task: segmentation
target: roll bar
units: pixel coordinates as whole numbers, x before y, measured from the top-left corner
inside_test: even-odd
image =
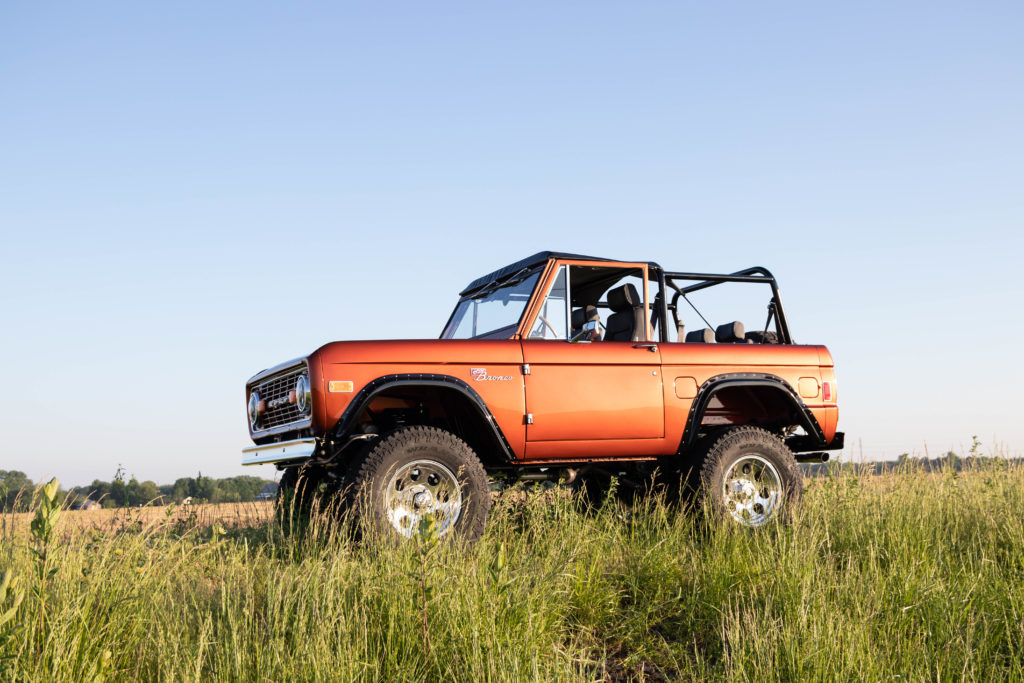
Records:
[[[772,298],[769,304],[769,324],[774,316],[776,323],[776,327],[780,337],[780,343],[789,344],[793,343],[781,299],[776,279],[767,268],[756,266],[729,274],[715,274],[676,272],[662,272],[659,278],[662,282],[662,291],[666,291],[666,285],[675,291],[670,304],[664,304],[662,314],[667,323],[667,311],[671,310],[677,326],[679,322],[677,307],[679,298],[698,291],[727,282],[752,283],[768,283],[772,292]],[[696,282],[684,287],[676,284],[676,281]],[[662,328],[663,341],[667,341],[667,330],[664,324]]]

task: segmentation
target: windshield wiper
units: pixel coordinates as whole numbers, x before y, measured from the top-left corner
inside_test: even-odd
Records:
[[[525,279],[525,275],[529,269],[523,268],[510,276],[497,280],[486,286],[471,299],[475,300],[482,299],[500,288],[520,282]]]

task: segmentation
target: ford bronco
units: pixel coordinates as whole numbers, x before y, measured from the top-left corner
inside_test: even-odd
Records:
[[[671,272],[652,262],[630,262],[543,251],[472,281],[463,291],[438,340],[334,341],[303,357],[260,372],[247,382],[248,422],[253,445],[243,451],[243,465],[272,463],[282,470],[281,494],[307,490],[344,500],[351,511],[378,528],[407,537],[417,532],[421,520],[434,518],[441,533],[473,538],[481,535],[491,505],[491,480],[559,480],[573,484],[585,500],[598,500],[616,475],[620,492],[688,482],[721,518],[755,528],[779,516],[800,498],[802,482],[798,461],[827,461],[828,451],[843,448],[843,434],[837,431],[837,395],[832,356],[824,346],[794,344],[774,276],[760,266],[729,274]],[[739,320],[713,326],[692,301],[696,293],[730,283],[758,286],[767,294],[767,319],[762,329],[748,331]],[[686,331],[684,318],[693,310],[707,327]]]

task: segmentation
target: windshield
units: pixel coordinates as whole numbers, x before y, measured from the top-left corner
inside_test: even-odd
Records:
[[[514,334],[541,272],[538,270],[517,278],[513,278],[499,286],[489,286],[473,297],[464,299],[459,302],[441,338],[447,339],[496,338],[507,338]]]

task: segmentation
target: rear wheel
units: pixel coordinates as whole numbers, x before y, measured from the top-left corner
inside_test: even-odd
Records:
[[[717,516],[751,528],[763,526],[776,519],[784,517],[799,502],[802,491],[802,476],[793,454],[780,438],[761,428],[747,426],[730,429],[718,436],[706,452],[700,475],[702,495]]]
[[[381,438],[355,467],[351,479],[354,510],[364,523],[393,538],[411,538],[421,531],[421,522],[432,520],[438,537],[456,537],[473,540],[483,533],[491,502],[487,474],[473,450],[463,441],[449,432],[433,427],[413,426],[399,428]]]

